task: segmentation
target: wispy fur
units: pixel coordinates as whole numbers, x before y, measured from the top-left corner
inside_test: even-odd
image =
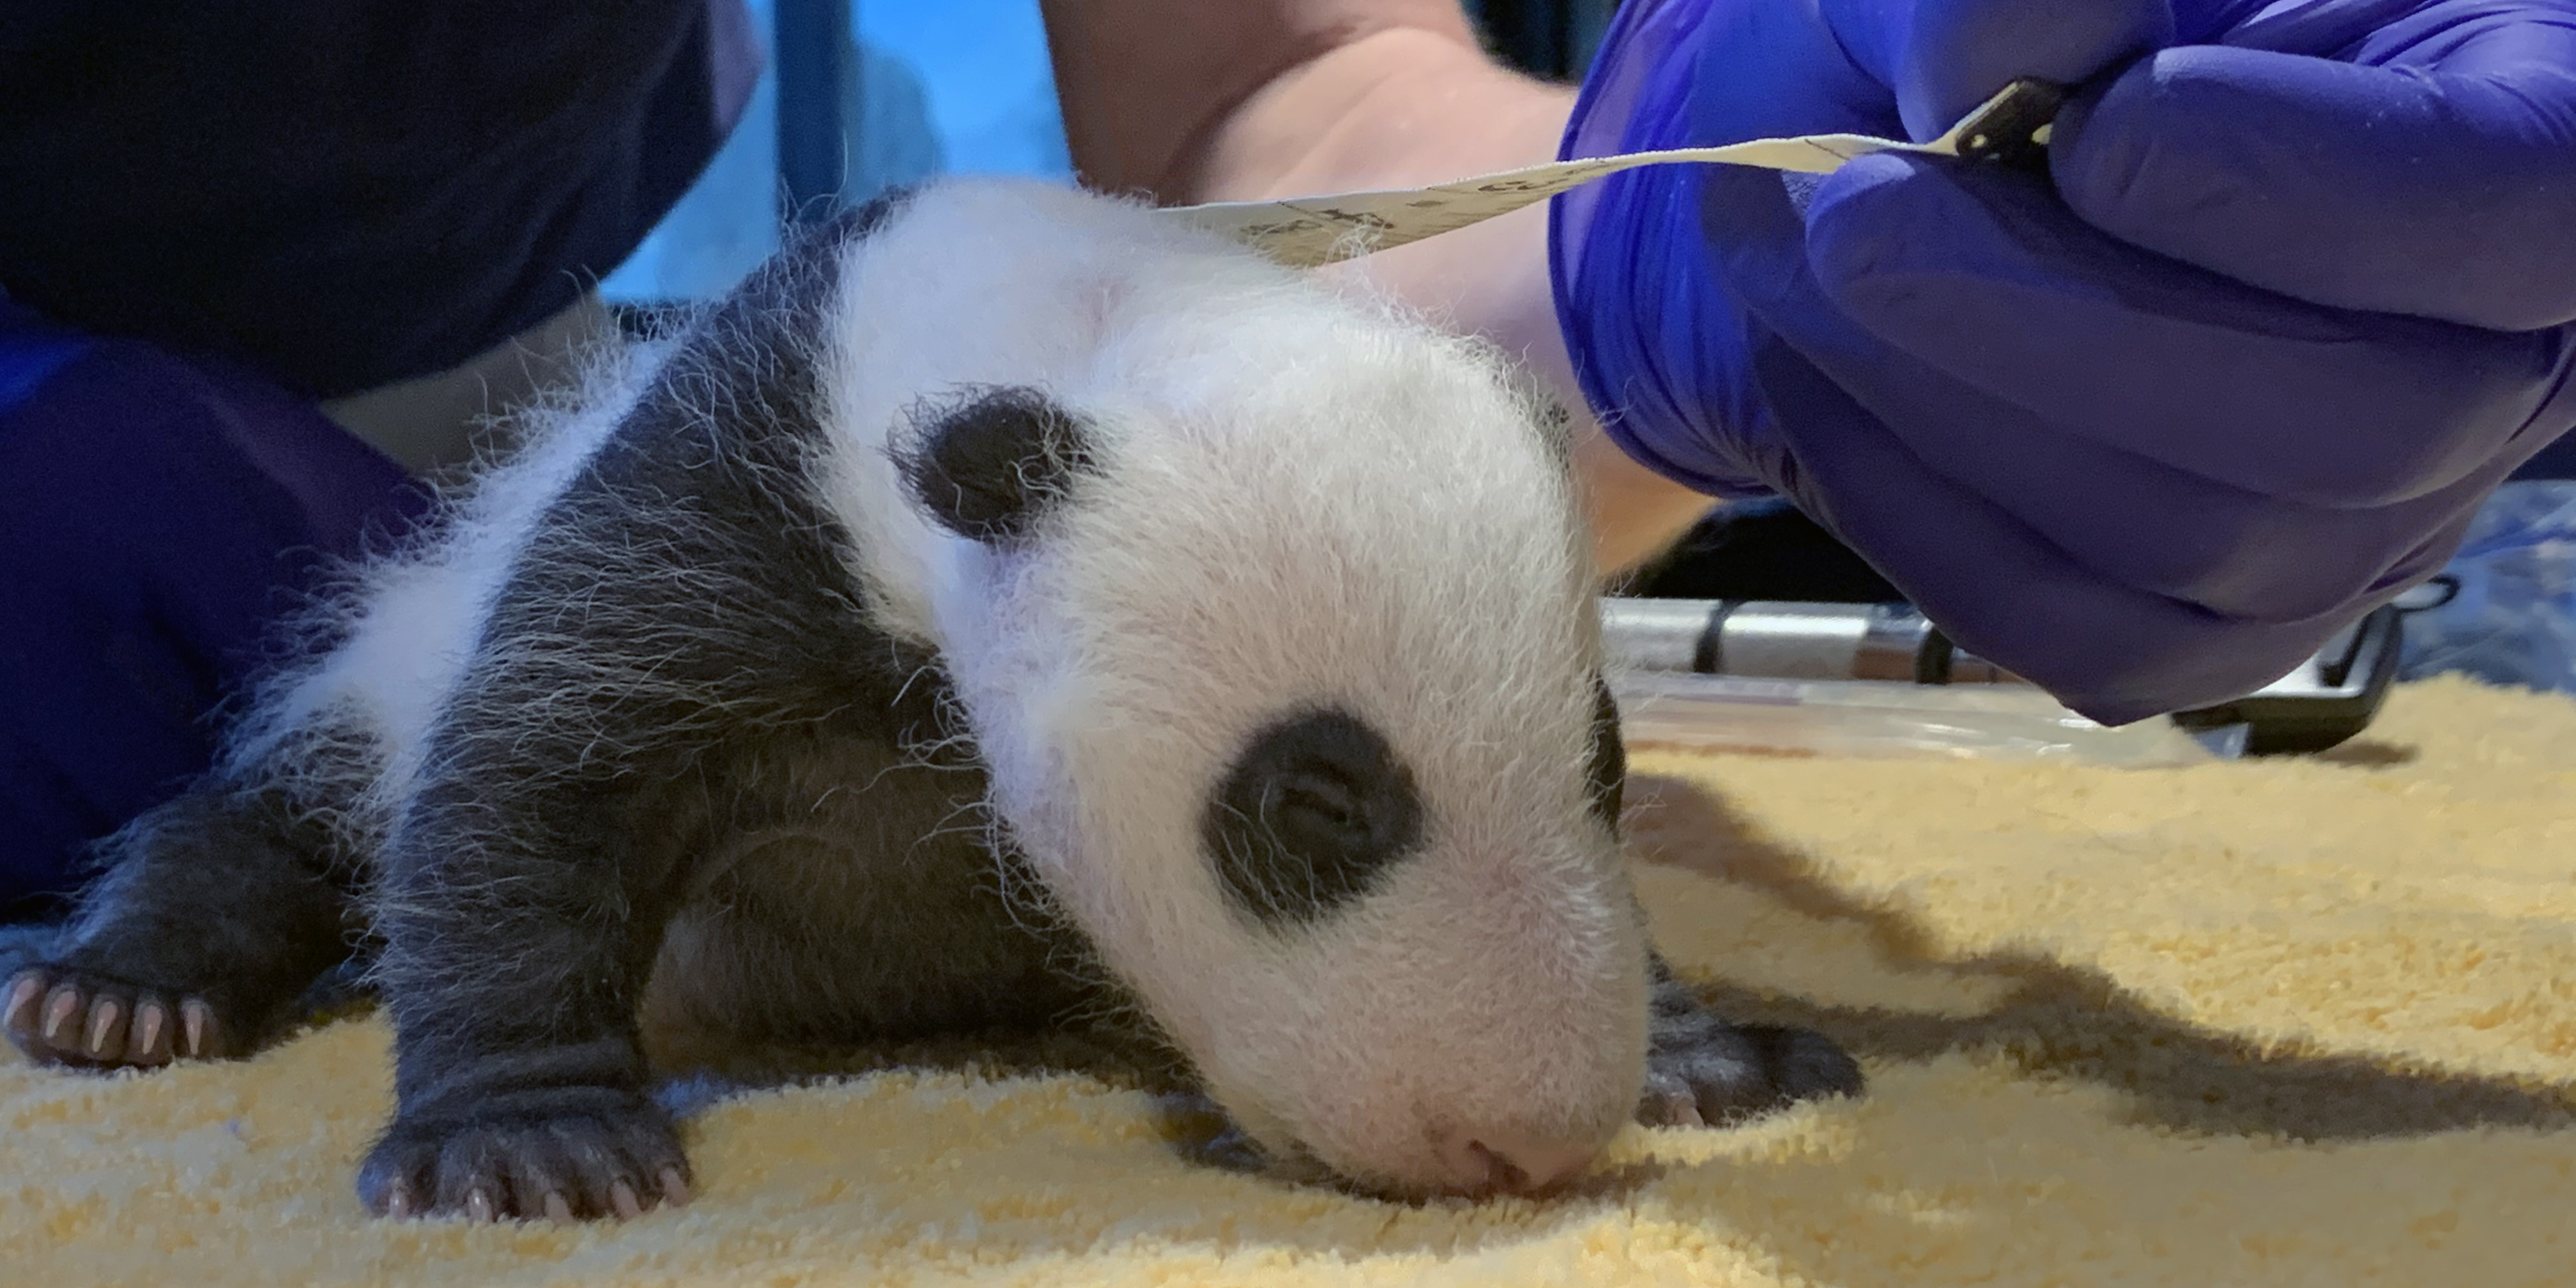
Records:
[[[519,426],[517,450],[451,496],[436,528],[352,576],[305,625],[322,648],[261,692],[208,783],[122,838],[112,874],[47,978],[106,997],[214,996],[245,1035],[351,933],[375,936],[374,973],[397,1022],[399,1114],[361,1179],[377,1208],[623,1209],[617,1193],[686,1175],[676,1139],[643,1095],[645,1075],[762,1042],[807,1043],[1134,1010],[1171,1039],[1219,1101],[1267,1148],[1390,1190],[1478,1187],[1493,1157],[1561,1172],[1635,1115],[1653,1032],[1699,1014],[1653,966],[1600,791],[1605,751],[1596,622],[1562,426],[1488,345],[1440,334],[1383,300],[1339,292],[1120,202],[1019,181],[945,183],[824,227],[665,339],[609,347],[568,395]],[[1366,723],[1421,797],[1421,840],[1330,915],[1292,925],[1229,905],[1199,824],[1229,765],[1280,715],[1324,706]],[[1062,459],[994,479],[972,524],[928,515],[904,472],[946,406],[1008,388]],[[165,942],[190,916],[234,926],[261,970]],[[1746,1103],[1784,1093],[1760,1066],[1720,1060]],[[1711,1018],[1688,1039],[1704,1048],[1734,1032]],[[181,827],[219,852],[183,854]]]

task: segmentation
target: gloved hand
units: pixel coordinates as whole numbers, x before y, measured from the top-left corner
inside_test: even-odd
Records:
[[[2081,712],[2111,724],[2232,698],[2285,674],[2338,629],[2441,567],[2480,500],[2520,463],[2576,424],[2576,0],[1627,0],[1602,48],[1566,137],[1566,157],[1830,131],[1928,140],[2022,75],[2081,86],[2054,124],[2048,177],[1938,158],[1871,155],[1821,179],[1729,166],[1650,166],[1560,196],[1551,234],[1559,316],[1589,402],[1626,450],[1671,477],[1718,495],[1783,493],[1865,556],[1963,647],[2042,684]]]

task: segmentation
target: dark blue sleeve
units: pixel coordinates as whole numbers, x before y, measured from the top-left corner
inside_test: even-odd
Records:
[[[297,398],[254,375],[212,360],[184,360],[140,342],[100,340],[54,326],[0,301],[0,657],[0,918],[76,884],[78,851],[205,770],[212,754],[212,713],[272,656],[274,615],[297,602],[324,561],[358,555],[372,537],[389,539],[423,511],[423,498],[399,468]]]
[[[245,4],[176,0],[15,0],[0,9],[0,287],[68,325],[246,361],[309,397],[328,398],[450,368],[559,311],[629,254],[714,155],[747,89],[737,74],[749,33],[737,0],[623,0],[619,3],[273,1]]]

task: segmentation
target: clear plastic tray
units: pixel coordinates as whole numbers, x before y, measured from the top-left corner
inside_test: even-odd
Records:
[[[2011,684],[1942,686],[1866,681],[1801,681],[1726,677],[1674,671],[1633,670],[1611,676],[1630,747],[1642,750],[1657,747],[1779,756],[1886,757],[1916,756],[2060,761],[2129,768],[2170,768],[2235,759],[2246,744],[2242,726],[2193,733],[2160,718],[2114,728],[2086,719],[2035,687]]]

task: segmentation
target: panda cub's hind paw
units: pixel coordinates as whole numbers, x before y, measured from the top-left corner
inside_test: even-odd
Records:
[[[15,973],[0,988],[0,1032],[37,1063],[79,1068],[155,1067],[180,1059],[219,1058],[235,1054],[235,1038],[213,1005],[203,997],[146,987],[53,964],[40,963]]]

